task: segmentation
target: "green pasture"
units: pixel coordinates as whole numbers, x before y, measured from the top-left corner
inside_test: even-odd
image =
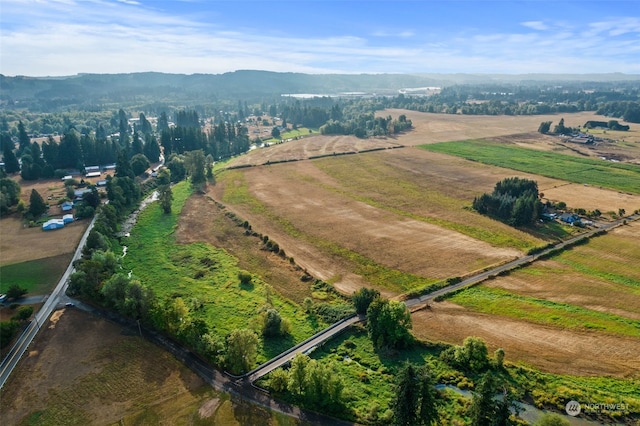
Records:
[[[421,145],[421,149],[452,155],[487,164],[582,184],[588,184],[630,193],[640,194],[640,166],[622,163],[616,163],[549,152],[529,149],[482,140],[465,140],[460,141]]]
[[[29,295],[45,294],[50,293],[57,283],[68,266],[72,255],[70,254],[64,254],[47,258],[0,266],[0,293],[5,293],[8,288],[14,285],[17,285],[27,290]]]
[[[280,138],[276,139],[272,137],[268,139],[263,140],[263,142],[268,143],[276,143],[282,140],[299,137],[304,137],[309,136],[314,134],[318,134],[318,129],[311,129],[303,127],[300,127],[296,129],[291,129],[280,134]]]
[[[564,303],[560,303],[516,294],[500,289],[483,286],[475,286],[453,295],[449,300],[478,312],[524,320],[540,324],[572,329],[587,330],[596,330],[609,333],[636,337],[640,337],[640,321]]]
[[[200,307],[192,311],[192,315],[203,319],[216,334],[223,337],[235,329],[248,328],[260,331],[259,315],[266,305],[275,307],[291,326],[291,338],[264,339],[257,362],[266,360],[310,336],[326,325],[317,319],[309,317],[300,306],[282,297],[259,277],[254,275],[250,285],[242,285],[238,278],[238,260],[224,250],[205,243],[177,244],[173,236],[179,213],[190,193],[189,185],[185,182],[173,187],[174,200],[172,206],[172,214],[165,215],[158,204],[152,204],[140,214],[138,221],[126,242],[128,250],[121,263],[125,271],[132,271],[132,275],[151,288],[162,301],[167,297],[182,297],[188,305]]]

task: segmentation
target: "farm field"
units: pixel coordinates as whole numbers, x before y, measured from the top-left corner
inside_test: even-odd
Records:
[[[76,310],[63,309],[54,313],[48,327],[38,335],[28,354],[3,388],[0,400],[0,418],[3,424],[10,425],[24,424],[35,425],[87,424],[118,425],[157,424],[163,425],[188,424],[198,425],[205,424],[243,425],[259,423],[270,425],[301,425],[305,424],[281,414],[277,414],[228,394],[216,391],[174,357],[158,347],[110,322]]]
[[[495,142],[514,141],[514,146],[545,152],[567,154],[579,159],[584,157],[569,149],[559,147],[553,138],[534,132],[544,117],[481,117],[432,115],[399,110],[389,112],[393,115],[404,113],[414,122],[415,130],[392,140],[403,148],[225,171],[218,174],[216,186],[208,188],[210,195],[276,241],[310,273],[330,282],[347,295],[361,286],[374,286],[390,298],[407,290],[401,284],[422,278],[425,282],[465,274],[519,255],[528,249],[570,235],[576,229],[560,226],[550,234],[541,229],[519,231],[475,214],[465,208],[477,194],[491,191],[496,182],[506,177],[516,176],[535,179],[547,199],[566,202],[568,206],[609,212],[624,208],[628,213],[640,207],[639,196],[489,165],[411,146],[466,138],[492,137]],[[613,375],[619,377],[636,377],[640,374],[634,358],[638,348],[635,324],[638,320],[637,287],[619,283],[629,279],[637,279],[629,265],[637,264],[635,258],[600,265],[600,277],[559,274],[556,287],[555,267],[569,268],[554,258],[533,266],[549,270],[541,290],[527,293],[521,284],[519,297],[548,300],[568,309],[575,305],[592,317],[604,315],[606,322],[571,328],[519,318],[476,311],[448,301],[433,304],[431,309],[413,313],[414,334],[426,339],[458,344],[468,335],[478,335],[486,339],[491,349],[504,348],[510,361],[524,363],[549,372],[580,375]],[[570,251],[564,256],[599,247],[586,257],[597,259],[617,253],[624,244],[636,251],[632,236],[624,243],[621,234],[637,232],[635,223]],[[488,285],[497,285],[519,277],[526,282],[537,273],[523,269],[492,281]],[[564,116],[566,124],[575,126],[596,117],[586,114]],[[395,285],[383,271],[395,270],[404,278]],[[629,144],[628,153],[640,159],[640,144],[636,150],[635,142]],[[597,299],[606,289],[617,296],[604,300]],[[260,157],[244,159],[245,164],[263,164]],[[617,267],[620,277],[604,274]],[[574,278],[580,279],[580,291],[574,291]],[[253,151],[246,157],[263,156],[263,152]],[[353,252],[370,261],[366,270],[362,267],[366,262]],[[478,128],[486,120],[486,134]],[[510,295],[514,289],[499,288]],[[614,324],[625,323],[617,332]]]
[[[622,163],[615,163],[597,159],[591,159],[517,147],[512,144],[497,143],[487,140],[466,140],[462,141],[423,145],[424,149],[462,157],[466,159],[496,166],[510,168],[519,171],[557,178],[576,183],[593,185],[619,191],[640,194],[640,166]]]

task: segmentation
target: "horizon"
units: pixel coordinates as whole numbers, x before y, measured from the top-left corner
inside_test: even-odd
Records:
[[[633,1],[546,1],[468,1],[404,0],[396,2],[350,0],[252,1],[156,0],[2,0],[0,17],[0,74],[7,76],[42,77],[68,77],[85,74],[125,74],[151,72],[170,74],[222,74],[237,71],[262,71],[313,74],[467,74],[486,75],[569,74],[574,75],[615,74],[640,75],[640,11],[628,13]]]

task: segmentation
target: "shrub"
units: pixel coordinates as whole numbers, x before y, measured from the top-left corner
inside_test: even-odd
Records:
[[[239,271],[238,274],[238,280],[239,278],[241,284],[246,285],[247,285],[251,284],[252,280],[252,274],[246,271]]]

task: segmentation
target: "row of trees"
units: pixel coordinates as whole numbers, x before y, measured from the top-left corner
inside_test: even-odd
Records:
[[[383,136],[392,135],[410,129],[412,126],[411,120],[408,120],[405,115],[400,115],[398,119],[394,119],[390,116],[384,117],[375,117],[374,113],[362,113],[354,117],[337,120],[330,120],[320,127],[320,132],[324,135],[337,134],[348,135],[352,134],[360,138],[365,138],[371,136]]]

